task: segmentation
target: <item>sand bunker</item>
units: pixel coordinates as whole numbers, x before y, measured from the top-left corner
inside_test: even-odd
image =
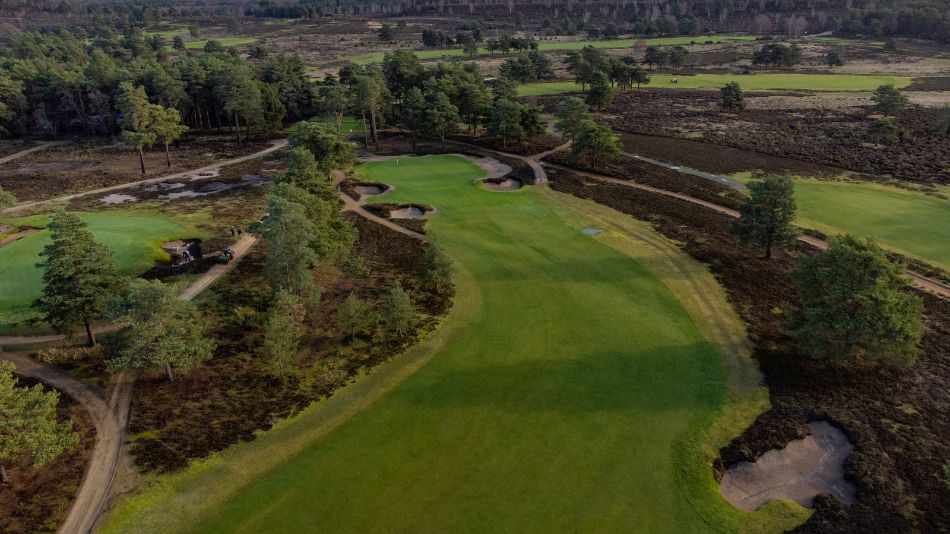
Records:
[[[512,169],[509,165],[505,164],[494,158],[490,157],[477,157],[466,155],[460,155],[474,163],[487,173],[483,180],[487,181],[499,179],[511,173]]]
[[[388,215],[390,218],[407,219],[420,219],[425,217],[436,210],[428,206],[412,205],[405,205],[390,210]]]
[[[487,179],[483,181],[483,187],[490,191],[511,191],[519,189],[523,187],[523,182],[515,178],[496,178],[492,179]]]
[[[841,430],[824,421],[808,423],[812,434],[803,439],[791,441],[784,449],[776,449],[766,452],[754,463],[740,462],[726,470],[720,482],[720,494],[737,508],[754,511],[772,499],[787,499],[809,508],[815,496],[822,493],[833,494],[847,504],[856,502],[856,490],[853,484],[844,479],[844,462],[854,447]]]
[[[360,182],[355,185],[353,189],[358,195],[359,193],[361,200],[363,197],[380,195],[395,188],[386,184],[370,182]]]
[[[132,195],[119,193],[114,193],[103,197],[98,200],[101,202],[107,204],[121,204],[127,202],[134,202],[138,200],[138,198]]]
[[[587,235],[595,235],[603,232],[604,230],[596,228],[586,228],[580,231],[584,234]]]
[[[161,182],[153,184],[147,185],[141,187],[141,190],[147,192],[154,192],[180,188],[185,186],[185,184],[180,182]]]
[[[59,161],[45,162],[23,165],[10,170],[9,172],[16,174],[27,174],[57,172],[70,172],[89,168],[97,166],[99,163],[95,161],[76,160],[74,161]]]

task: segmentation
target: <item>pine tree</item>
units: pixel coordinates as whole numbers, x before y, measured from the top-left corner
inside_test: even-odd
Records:
[[[415,310],[409,293],[402,288],[401,284],[397,283],[390,289],[385,302],[383,312],[383,322],[387,330],[392,334],[399,336],[404,334],[411,323],[415,312]]]
[[[352,340],[358,335],[367,333],[372,325],[373,319],[371,311],[369,306],[366,302],[351,294],[342,302],[337,311],[336,316],[336,323],[338,328],[348,337]]]
[[[178,140],[184,133],[188,131],[188,127],[181,123],[181,117],[179,111],[174,108],[164,108],[158,105],[151,105],[152,115],[152,120],[151,129],[154,133],[157,141],[163,144],[165,150],[166,160],[166,166],[171,167],[169,144]]]
[[[56,458],[64,449],[74,446],[78,443],[78,437],[72,430],[72,422],[58,422],[56,411],[59,399],[59,393],[55,391],[46,392],[42,385],[37,384],[31,388],[18,386],[18,381],[13,373],[14,369],[13,364],[0,361],[0,485],[8,481],[4,463],[28,460],[33,466],[38,467]]]
[[[39,255],[45,259],[36,265],[43,270],[44,289],[41,296],[34,304],[45,316],[50,325],[57,331],[67,332],[73,324],[82,324],[85,328],[89,346],[95,345],[95,337],[91,327],[91,322],[101,316],[117,282],[117,278],[111,251],[96,241],[84,222],[77,216],[61,209],[55,213],[48,227],[53,242],[47,245]]]
[[[434,244],[431,244],[426,247],[420,264],[419,273],[420,284],[423,289],[441,295],[447,295],[453,290],[452,275],[454,268],[451,261],[441,248]]]
[[[919,343],[923,332],[922,317],[923,306],[921,298],[905,289],[909,283],[902,275],[902,267],[888,260],[884,251],[871,240],[846,235],[831,238],[827,249],[814,256],[804,255],[791,275],[798,292],[800,307],[792,313],[789,325],[797,340],[799,351],[814,358],[828,359],[841,363],[860,361],[891,366],[905,366],[913,363],[919,352]]]
[[[258,354],[270,374],[280,380],[289,375],[295,374],[296,369],[293,364],[293,360],[299,349],[301,325],[305,311],[299,297],[285,291],[279,291],[269,312],[264,331],[264,340]]]
[[[121,296],[109,306],[114,321],[130,325],[120,333],[118,354],[106,362],[110,372],[164,369],[169,380],[174,380],[173,370],[189,371],[212,357],[216,342],[205,333],[203,318],[193,303],[179,299],[174,288],[157,280],[136,279],[130,282]]]
[[[144,160],[144,148],[149,147],[157,141],[157,137],[152,127],[155,113],[142,86],[134,86],[129,82],[123,82],[119,88],[119,92],[116,97],[117,107],[122,115],[121,125],[122,129],[122,137],[125,142],[137,149],[139,156],[142,175],[146,172]]]
[[[590,115],[588,105],[581,99],[577,97],[568,97],[563,102],[556,113],[557,121],[554,126],[561,134],[569,138],[574,145],[582,121],[590,119]]]
[[[740,219],[733,223],[731,231],[740,237],[743,244],[752,243],[764,249],[766,258],[771,258],[773,247],[791,244],[796,239],[796,232],[792,225],[796,210],[793,181],[789,176],[773,175],[761,180],[753,180],[747,185],[751,196],[739,207]]]
[[[729,110],[741,110],[745,108],[745,102],[740,85],[736,82],[730,82],[721,88],[721,108]]]

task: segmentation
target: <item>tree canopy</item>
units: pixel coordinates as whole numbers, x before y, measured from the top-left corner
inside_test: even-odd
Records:
[[[761,180],[753,180],[747,186],[750,193],[748,198],[739,208],[740,218],[733,223],[731,230],[740,237],[743,244],[753,243],[764,249],[766,258],[771,258],[773,247],[790,245],[798,235],[792,225],[795,216],[796,208],[794,197],[794,184],[791,177],[784,175],[771,175]]]

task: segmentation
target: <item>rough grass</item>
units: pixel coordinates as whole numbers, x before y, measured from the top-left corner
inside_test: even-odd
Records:
[[[195,237],[194,230],[179,221],[155,215],[120,211],[105,211],[97,213],[83,213],[79,215],[89,224],[89,229],[99,241],[114,251],[114,259],[120,271],[130,274],[146,270],[154,261],[168,257],[159,248],[162,242],[175,238]],[[38,255],[49,240],[49,232],[44,230],[0,248],[0,325],[20,321],[33,315],[30,305],[39,295],[42,289],[42,271],[35,266],[41,259]],[[3,220],[8,224],[42,227],[48,222],[48,216],[35,216],[23,218]]]
[[[795,195],[798,207],[798,222],[801,226],[815,229],[830,235],[848,232],[874,238],[884,247],[907,256],[919,259],[946,270],[950,269],[950,201],[931,195],[874,183],[839,180],[822,180],[797,177],[795,181]],[[748,181],[751,173],[740,173],[733,176],[740,181]]]
[[[251,43],[257,40],[253,37],[232,36],[230,37],[213,37],[209,39],[190,41],[186,41],[185,45],[186,49],[203,49],[209,40],[214,40],[219,42],[224,47],[231,47]]]
[[[705,43],[710,40],[716,43],[728,41],[751,41],[757,38],[753,35],[720,35],[722,36],[673,37],[637,39],[542,41],[538,41],[538,49],[542,51],[558,51],[577,50],[589,46],[606,49],[630,48],[641,42],[647,45],[659,45],[663,46],[684,45],[692,43]],[[414,51],[415,55],[421,60],[426,60],[464,56],[464,50],[460,48],[452,49],[426,50]],[[366,64],[383,62],[384,53],[369,54],[345,58],[357,64]],[[478,54],[483,56],[492,54],[487,48],[479,48]],[[500,56],[500,52],[495,52]]]
[[[871,91],[882,85],[891,84],[900,89],[911,85],[912,77],[902,76],[844,74],[760,73],[743,75],[739,74],[700,74],[694,75],[650,74],[651,82],[644,88],[701,89],[717,90],[731,82],[738,82],[744,91],[756,91],[810,90],[815,91]],[[571,81],[528,83],[518,87],[518,94],[522,96],[535,96],[580,91],[581,86]]]
[[[172,532],[347,531],[567,531],[622,530],[696,532],[711,530],[708,521],[754,530],[781,531],[801,522],[795,508],[779,503],[765,512],[749,513],[732,509],[716,492],[709,463],[699,444],[721,441],[709,431],[728,401],[729,378],[718,355],[671,290],[642,263],[602,237],[582,235],[578,230],[607,216],[564,207],[537,188],[505,193],[486,192],[472,182],[484,173],[468,161],[451,155],[371,163],[360,168],[362,177],[398,186],[378,201],[431,203],[440,210],[431,217],[428,232],[458,263],[458,295],[452,311],[434,335],[356,385],[251,443],[239,445],[124,501],[113,513],[104,531]]]

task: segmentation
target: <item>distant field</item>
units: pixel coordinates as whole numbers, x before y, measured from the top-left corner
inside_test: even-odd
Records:
[[[721,36],[674,37],[661,38],[637,39],[559,41],[538,41],[538,49],[542,51],[575,50],[590,46],[607,49],[626,48],[632,47],[636,42],[642,41],[649,45],[683,45],[691,42],[702,43],[709,41],[717,42],[732,41],[747,41],[756,39],[755,35],[723,35]],[[459,48],[442,50],[427,50],[413,51],[420,60],[426,60],[464,56],[464,51]],[[371,54],[344,58],[358,64],[366,64],[383,62],[384,53]],[[485,48],[479,48],[479,55],[491,55],[490,51]]]
[[[158,247],[167,240],[194,236],[188,227],[172,219],[129,212],[109,211],[98,213],[84,213],[80,215],[97,239],[114,251],[114,259],[119,269],[128,274],[146,270],[153,262],[167,256]],[[38,255],[49,240],[49,232],[44,230],[4,246],[0,247],[0,324],[9,324],[33,315],[30,305],[42,290],[42,271],[34,266],[41,259]],[[41,227],[48,223],[48,217],[30,217],[15,219],[4,219],[6,223]]]
[[[684,89],[718,89],[730,82],[738,82],[744,90],[804,90],[827,91],[871,91],[883,84],[892,84],[901,89],[911,84],[913,77],[903,76],[863,75],[851,74],[809,74],[787,73],[760,73],[747,75],[717,74],[703,74],[688,76],[661,74],[651,75],[651,83],[643,87],[679,88]],[[525,84],[517,88],[520,96],[533,96],[555,94],[582,90],[579,85],[570,81]],[[675,84],[670,81],[677,80]]]
[[[208,39],[193,41],[186,41],[185,46],[188,49],[202,49],[209,40],[214,40],[219,42],[222,46],[227,47],[237,46],[254,42],[256,38],[250,37],[235,36],[233,37],[213,37]]]
[[[950,271],[950,201],[921,193],[867,182],[836,181],[796,178],[795,193],[798,206],[798,222],[803,226],[816,229],[828,234],[851,233],[875,238],[883,247],[924,261]],[[738,181],[748,181],[749,173],[741,173],[734,176]]]
[[[159,35],[167,39],[171,39],[176,36],[183,35],[188,35],[190,31],[186,28],[176,28],[172,29],[159,31],[142,31],[143,35],[150,36]]]
[[[817,37],[812,40],[828,43],[835,44],[864,45],[875,46],[884,46],[884,41],[876,41],[835,37]]]

